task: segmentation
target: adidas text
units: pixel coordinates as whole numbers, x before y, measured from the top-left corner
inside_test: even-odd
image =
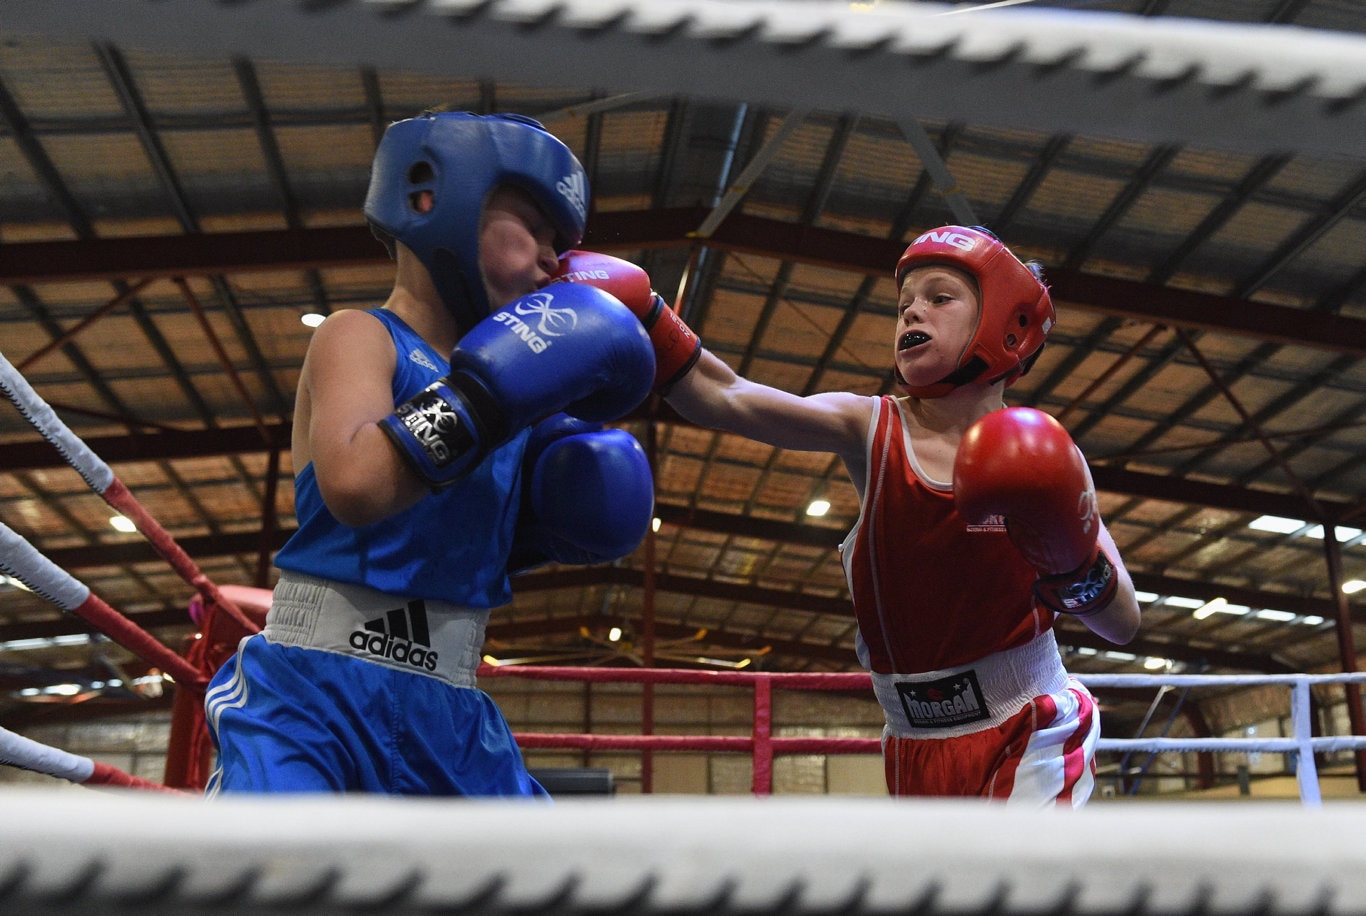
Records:
[[[352,648],[430,671],[435,671],[438,656],[437,652],[402,639],[396,639],[393,635],[356,630],[350,634],[349,641]]]

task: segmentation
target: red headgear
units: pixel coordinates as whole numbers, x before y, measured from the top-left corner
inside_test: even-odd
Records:
[[[1026,373],[1034,361],[1055,321],[1055,311],[1046,286],[989,231],[981,227],[945,226],[922,234],[909,245],[898,262],[894,273],[899,290],[908,270],[934,264],[947,265],[964,270],[976,280],[980,299],[979,319],[975,333],[956,369],[938,382],[927,386],[902,385],[912,396],[926,398],[940,397],[960,386],[984,377],[992,383],[1005,378],[1007,386]]]

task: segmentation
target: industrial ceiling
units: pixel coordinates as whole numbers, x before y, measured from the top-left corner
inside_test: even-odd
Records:
[[[1343,589],[1366,571],[1366,6],[1351,0],[1127,0],[1009,4],[570,2],[95,3],[7,0],[0,45],[0,352],[216,584],[271,586],[271,556],[295,528],[288,440],[295,384],[311,331],[301,318],[383,302],[393,266],[360,217],[372,153],[385,124],[435,106],[537,116],[576,151],[590,173],[594,203],[586,246],[640,262],[712,350],[745,375],[796,392],[890,393],[895,257],[918,231],[951,222],[982,223],[1047,269],[1060,319],[1038,364],[1007,396],[1058,416],[1090,458],[1103,512],[1144,600],[1142,632],[1121,650],[1066,620],[1058,633],[1072,671],[1342,671],[1366,633],[1366,602]],[[612,566],[542,569],[523,576],[490,623],[490,655],[583,663],[742,664],[774,670],[855,670],[854,627],[836,546],[858,516],[858,498],[832,456],[784,451],[692,426],[653,399],[623,422],[655,458],[658,529],[634,555]],[[0,409],[0,522],[159,640],[179,649],[195,628],[186,611],[196,591],[140,535],[111,528],[111,508],[17,410]],[[21,719],[52,684],[106,682],[141,666],[58,606],[13,584],[0,586],[0,712]],[[1136,727],[1147,698],[1110,702],[1115,734]],[[815,497],[831,503],[824,517],[805,514]]]

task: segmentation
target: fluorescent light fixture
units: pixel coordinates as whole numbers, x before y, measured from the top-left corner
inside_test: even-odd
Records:
[[[1270,609],[1263,609],[1256,612],[1255,616],[1260,619],[1268,620],[1278,622],[1290,622],[1295,620],[1299,616],[1293,613],[1280,610]]]
[[[1281,534],[1289,534],[1300,530],[1306,527],[1308,523],[1303,521],[1289,518],[1267,515],[1263,515],[1249,523],[1248,527],[1255,530]]]
[[[50,648],[53,644],[49,639],[43,638],[29,638],[0,642],[0,651],[25,651],[29,650]]]
[[[616,642],[621,640],[623,633],[622,628],[614,626],[609,631],[607,637],[610,642]]]
[[[68,634],[47,638],[42,637],[14,640],[0,643],[0,651],[22,651],[91,644],[92,640],[88,634]]]
[[[1149,657],[1144,660],[1143,667],[1147,670],[1157,670],[1166,668],[1170,665],[1170,661],[1163,658]]]
[[[1338,543],[1343,544],[1359,536],[1363,533],[1362,529],[1343,526],[1335,526],[1335,536]],[[1324,540],[1324,527],[1321,525],[1315,525],[1312,529],[1306,532],[1305,536],[1316,539]]]
[[[657,517],[653,517],[651,524],[652,531],[656,533],[660,530],[662,524],[661,519]]]
[[[111,526],[116,530],[123,533],[130,533],[137,530],[136,525],[129,519],[121,515],[116,515],[110,519]]]
[[[823,498],[813,499],[806,509],[806,515],[818,517],[826,515],[832,506],[829,501]]]
[[[1306,538],[1324,539],[1324,529],[1322,525],[1296,519],[1268,515],[1264,515],[1250,522],[1248,527],[1255,530],[1280,534],[1290,534],[1303,531]],[[1363,529],[1345,526],[1335,526],[1335,536],[1339,543],[1345,543],[1363,535]]]
[[[320,313],[310,312],[301,316],[301,322],[305,325],[311,328],[316,328],[325,320],[326,316]]]
[[[1151,603],[1157,600],[1159,596],[1157,593],[1142,591],[1135,591],[1135,599],[1140,603]]]
[[[1317,615],[1307,615],[1299,619],[1301,623],[1308,626],[1319,626],[1325,622],[1325,618]]]
[[[1193,615],[1194,619],[1201,620],[1206,619],[1224,608],[1228,603],[1223,597],[1216,597],[1194,610]]]
[[[1366,589],[1366,580],[1353,579],[1342,584],[1342,591],[1346,594],[1355,594]]]
[[[1179,596],[1168,596],[1163,604],[1168,606],[1181,608],[1192,609],[1203,607],[1207,602],[1203,599],[1196,599]]]

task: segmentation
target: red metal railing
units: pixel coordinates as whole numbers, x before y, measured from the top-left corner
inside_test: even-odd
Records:
[[[478,671],[481,678],[510,677],[519,679],[604,683],[672,684],[746,687],[753,691],[754,709],[751,735],[614,735],[536,732],[518,732],[515,737],[522,749],[689,751],[749,753],[753,760],[752,788],[755,795],[772,794],[773,763],[775,755],[818,754],[879,754],[881,743],[880,738],[773,736],[773,688],[841,692],[864,691],[871,695],[871,677],[865,672],[837,673],[751,672],[650,668],[603,668],[560,666],[484,666]]]

